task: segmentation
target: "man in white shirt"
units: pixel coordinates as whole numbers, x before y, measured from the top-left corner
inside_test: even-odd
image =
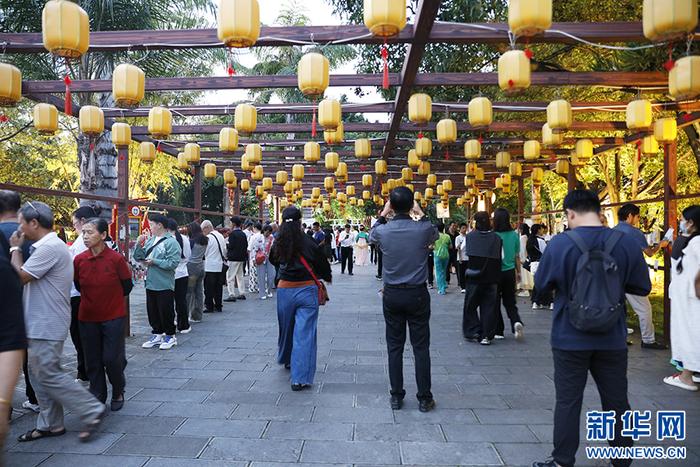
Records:
[[[465,274],[468,258],[466,251],[466,244],[467,224],[465,223],[461,223],[459,229],[459,233],[455,239],[455,247],[456,251],[458,283],[462,293],[465,293]]]
[[[351,277],[353,274],[353,249],[355,241],[355,236],[351,230],[351,225],[346,224],[345,228],[339,235],[339,240],[341,251],[341,274],[344,274],[347,265],[348,272]]]
[[[204,281],[205,303],[205,309],[203,313],[222,312],[223,306],[223,292],[222,288],[226,281],[226,271],[223,269],[228,267],[224,254],[226,246],[226,242],[223,236],[213,228],[212,223],[208,220],[204,220],[201,225],[203,234],[207,236],[209,240],[205,254],[205,277]]]

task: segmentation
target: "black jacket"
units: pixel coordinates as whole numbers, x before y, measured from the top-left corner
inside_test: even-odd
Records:
[[[247,238],[245,234],[242,230],[238,229],[233,231],[229,234],[227,246],[227,260],[236,262],[247,261],[248,257],[247,249],[248,245]]]
[[[318,279],[323,279],[329,283],[332,279],[331,267],[323,251],[322,247],[318,246],[312,238],[306,235],[303,235],[302,255],[313,270]],[[302,263],[297,259],[290,263],[278,262],[276,258],[272,254],[271,261],[275,265],[279,264],[279,279],[294,282],[301,282],[313,279]]]

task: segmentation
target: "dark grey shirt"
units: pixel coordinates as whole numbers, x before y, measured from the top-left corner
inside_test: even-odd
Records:
[[[429,251],[428,246],[434,243],[439,237],[437,229],[426,217],[416,222],[407,215],[398,215],[386,224],[382,217],[370,232],[370,242],[378,246],[383,254],[383,270],[382,274],[383,282],[387,285],[420,285],[426,283],[428,276],[428,271],[427,267]]]

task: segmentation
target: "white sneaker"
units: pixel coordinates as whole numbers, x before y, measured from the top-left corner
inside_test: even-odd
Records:
[[[552,304],[554,303],[550,304],[549,308],[550,310],[554,310],[554,304]]]
[[[502,335],[495,335],[494,338],[496,340],[502,340],[506,338]]]
[[[40,413],[40,406],[37,404],[32,404],[29,400],[22,402],[22,408],[30,410],[36,413]]]
[[[265,300],[269,297],[265,296],[263,296],[259,298],[261,299],[259,300]]]
[[[186,329],[179,331],[181,334],[186,334],[190,333],[192,329],[191,326]]]
[[[524,291],[518,292],[517,296],[522,297],[529,297],[529,292],[525,290],[522,290]]]
[[[176,345],[177,345],[177,340],[175,336],[168,336],[166,335],[162,340],[162,342],[159,347],[160,350],[167,350],[171,348]]]
[[[694,375],[692,376],[693,382],[698,383],[700,383],[700,375]]]
[[[538,310],[542,308],[541,307],[538,303],[533,303],[532,305],[532,309],[534,310]]]
[[[200,323],[203,321],[200,319],[201,320],[193,319],[188,320],[191,322],[189,323]]]
[[[632,328],[627,328],[627,334],[630,335],[634,333],[634,329]]]
[[[519,322],[515,323],[514,328],[515,339],[518,340],[522,339],[524,336],[524,327],[522,323]]]
[[[461,289],[461,292],[460,293],[464,294],[466,292],[465,289]]]
[[[490,345],[491,343],[491,341],[487,338],[485,338],[480,341],[481,346],[482,345]]]
[[[142,348],[149,349],[160,345],[163,341],[163,335],[157,334],[153,334],[150,339],[146,342],[142,344]]]
[[[273,296],[273,295],[270,291],[267,295],[268,298],[272,298]]]

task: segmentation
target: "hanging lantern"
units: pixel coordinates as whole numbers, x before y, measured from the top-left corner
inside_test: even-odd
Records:
[[[302,180],[293,180],[292,183],[293,188],[296,190],[301,190],[302,186]]]
[[[478,166],[476,170],[475,179],[478,181],[484,181],[485,179],[485,173],[483,168],[479,167]]]
[[[515,162],[515,161],[510,163],[509,168],[509,174],[513,177],[521,177],[522,175],[522,164],[519,162]]]
[[[454,143],[457,139],[457,125],[455,120],[449,119],[443,119],[438,122],[437,127],[437,139],[440,144],[449,144]]]
[[[325,167],[327,171],[332,172],[336,171],[338,167],[339,161],[339,157],[338,153],[334,152],[328,152],[325,156]]]
[[[500,178],[496,178],[495,181],[495,186],[494,188],[498,190],[503,188],[503,180]]]
[[[335,186],[335,181],[333,177],[328,176],[324,178],[324,188],[325,188],[327,192],[329,192],[333,190]]]
[[[507,94],[513,94],[523,90],[529,88],[531,81],[531,63],[525,52],[520,50],[511,50],[506,52],[499,58],[498,65],[498,73],[499,87]]]
[[[508,18],[509,28],[516,37],[530,37],[541,33],[550,28],[552,23],[552,0],[509,0],[508,5]]]
[[[386,186],[389,191],[389,192],[396,188],[397,187],[397,183],[395,179],[387,179],[386,184]]]
[[[659,145],[656,139],[653,135],[649,135],[642,139],[641,149],[641,153],[647,155],[656,155],[659,151]]]
[[[535,140],[527,140],[524,145],[524,156],[525,160],[531,161],[536,160],[540,157],[541,151],[541,147],[539,141]]]
[[[381,186],[381,194],[383,197],[387,197],[389,194],[389,187],[387,183],[382,183]]]
[[[276,172],[276,184],[283,186],[288,182],[288,175],[286,171],[282,170]]]
[[[79,114],[79,119],[80,131],[86,135],[95,136],[101,134],[104,130],[104,113],[100,108],[90,105],[81,107]]]
[[[399,178],[394,180],[394,188],[401,187],[405,187],[406,185],[406,183],[403,178]]]
[[[468,109],[468,115],[470,126],[477,128],[490,126],[493,120],[493,110],[491,101],[485,97],[475,97],[469,102]]]
[[[260,18],[258,0],[227,0],[219,3],[219,7],[217,34],[219,39],[228,47],[240,48],[249,47],[255,44],[258,39],[260,32]]]
[[[407,162],[409,167],[413,168],[417,168],[420,166],[421,162],[420,157],[419,159],[414,148],[408,151],[408,153]]]
[[[297,74],[298,78],[298,88],[305,96],[317,96],[323,94],[329,84],[329,62],[327,58],[319,53],[306,53],[300,60],[298,64]]]
[[[151,142],[142,142],[140,145],[140,150],[139,157],[140,161],[144,163],[149,164],[154,162],[156,158],[156,149],[155,145]]]
[[[301,164],[294,164],[292,168],[292,176],[295,181],[299,181],[303,180],[304,176],[304,166]]]
[[[415,192],[414,193],[414,200],[419,202],[423,200],[423,195],[421,192],[417,191]]]
[[[414,123],[420,124],[424,124],[431,120],[432,116],[432,101],[429,95],[422,93],[412,94],[409,100],[408,110],[409,116],[409,120]]]
[[[204,170],[203,174],[206,179],[211,179],[209,180],[216,178],[217,174],[217,169],[215,164],[213,163],[206,163],[204,166]]]
[[[265,191],[263,187],[264,186],[258,185],[255,189],[255,196],[261,199],[265,197],[266,197]]]
[[[564,140],[565,132],[554,133],[550,128],[549,124],[545,123],[542,128],[542,144],[545,146],[558,146],[562,144]]]
[[[348,172],[347,168],[347,164],[344,162],[339,162],[335,171],[335,175],[339,180],[340,181],[346,181]]]
[[[256,131],[257,125],[257,109],[252,105],[243,103],[236,106],[234,114],[234,128],[241,134],[250,134]]]
[[[406,24],[406,0],[365,0],[363,13],[365,25],[374,36],[385,37],[395,36],[403,30]]]
[[[402,169],[402,179],[405,181],[412,181],[413,179],[413,170],[409,167]]]
[[[509,194],[511,191],[511,186],[509,185],[504,185],[502,191],[503,194]]]
[[[502,180],[502,183],[503,187],[506,187],[511,185],[511,175],[506,173],[505,173],[500,176],[500,180]]]
[[[57,56],[69,58],[77,58],[88,52],[90,40],[89,18],[87,14],[77,3],[60,0],[56,1],[52,0],[46,3],[42,12],[42,29],[43,45],[48,51]]]
[[[659,143],[671,143],[677,139],[677,121],[673,118],[663,118],[656,121],[654,125],[654,136]]]
[[[330,213],[332,209],[330,203],[324,202],[323,205],[323,211],[327,213]]]
[[[235,173],[236,172],[232,169],[225,169],[223,172],[223,177],[225,184],[231,187],[231,188],[235,188],[235,186],[231,186],[231,185],[235,185],[237,181]]]
[[[559,175],[567,175],[569,172],[569,162],[566,158],[562,158],[557,160],[555,167],[555,172]]]
[[[313,199],[317,199],[320,198],[321,194],[321,191],[319,187],[313,187],[312,190],[312,197]]]
[[[578,159],[583,160],[590,159],[593,155],[593,142],[589,139],[581,139],[576,142],[575,148],[575,154]]]
[[[477,139],[470,139],[465,143],[464,148],[464,154],[466,159],[471,160],[478,160],[481,156],[481,142]]]
[[[358,208],[359,207],[364,207],[365,203],[364,204],[364,199],[358,199],[356,204]]]
[[[131,135],[131,129],[129,125],[125,123],[113,123],[111,131],[111,135],[113,144],[118,148],[124,148],[129,146],[132,140]],[[36,122],[36,115],[35,120]]]
[[[234,152],[238,150],[239,140],[239,136],[238,132],[235,128],[225,127],[220,130],[219,137],[219,147],[220,151],[225,152]]]
[[[200,160],[201,153],[201,149],[199,145],[195,143],[189,143],[185,145],[184,152],[186,159],[188,163],[194,165],[199,164]]]
[[[337,193],[337,198],[338,202],[342,204],[346,204],[348,200],[347,196],[346,194],[341,192],[342,193]]]
[[[182,153],[178,153],[177,161],[176,163],[176,167],[180,170],[185,171],[189,169],[189,165],[185,156],[184,152],[180,152]]]
[[[349,196],[355,196],[356,194],[355,186],[351,185],[348,185],[346,188],[346,194]]]
[[[477,164],[473,162],[471,162],[465,164],[465,176],[472,178],[475,178],[478,168]]]
[[[438,184],[437,187],[437,195],[441,197],[445,195],[444,187],[442,184]]]
[[[250,184],[250,180],[246,179],[242,179],[240,185],[241,191],[244,193],[248,193],[250,190],[251,185]]]
[[[669,94],[677,100],[692,99],[700,95],[700,56],[686,56],[676,61],[669,74]]]
[[[426,161],[421,161],[421,162],[418,168],[418,175],[422,176],[426,176],[430,174],[431,167],[430,162]]]
[[[340,122],[342,121],[342,114],[341,105],[339,101],[335,99],[323,99],[318,106],[318,122],[324,129],[335,130]]]
[[[148,132],[154,139],[161,140],[166,139],[172,132],[172,116],[170,110],[162,107],[154,107],[149,111],[148,126]]]
[[[569,102],[565,100],[555,100],[550,103],[547,108],[547,123],[550,129],[555,133],[560,133],[565,131],[572,125],[573,119],[573,115],[571,106]]]
[[[510,161],[511,158],[509,153],[505,151],[501,151],[496,154],[496,168],[501,169],[505,169],[509,167]]]
[[[245,149],[245,154],[247,157],[250,164],[255,165],[262,163],[262,148],[260,144],[253,143],[249,143]]]
[[[344,127],[342,122],[340,122],[335,130],[324,130],[324,141],[330,145],[339,144],[343,143],[344,139]]]
[[[254,168],[255,165],[251,163],[246,153],[241,156],[241,169],[245,172],[251,172]]]
[[[373,183],[373,179],[372,175],[368,174],[366,174],[362,176],[362,184],[363,186],[368,188],[372,187]]]
[[[320,160],[320,156],[321,150],[319,143],[313,142],[307,142],[304,146],[304,160],[310,163],[314,163],[314,164]]]
[[[35,105],[33,111],[33,120],[35,129],[40,133],[46,135],[53,135],[58,129],[58,112],[55,106],[50,104],[41,103]],[[130,130],[129,132],[129,140],[130,138]]]
[[[367,190],[364,190],[362,193],[362,198],[365,200],[370,200],[372,196],[371,191]]]
[[[354,145],[355,143],[355,157],[359,159],[366,159],[370,157],[372,152],[371,143],[369,139],[356,139]]]
[[[447,193],[449,193],[451,190],[452,192],[453,186],[452,181],[449,179],[444,179],[442,183],[443,191]]]
[[[387,164],[386,160],[380,160],[382,159],[375,161],[375,174],[378,175],[386,175],[388,170]]]
[[[273,182],[272,178],[268,177],[264,177],[262,180],[262,183],[263,189],[267,191],[272,190],[273,186]]]
[[[544,172],[542,168],[537,167],[532,169],[531,178],[532,179],[532,183],[537,186],[542,184],[544,176]]]
[[[424,198],[425,200],[429,200],[433,198],[434,196],[434,189],[429,187],[427,187],[424,192]]]
[[[428,138],[422,137],[417,139],[415,145],[415,149],[417,157],[422,158],[420,159],[426,158],[431,156],[432,152],[432,141]]]
[[[648,129],[652,123],[652,109],[651,102],[645,99],[639,99],[630,102],[627,106],[626,113],[626,123],[628,129],[633,130]]]
[[[15,66],[5,63],[0,63],[0,106],[4,107],[16,105],[21,99],[22,78],[21,71]]]
[[[674,40],[683,38],[694,31],[698,23],[698,8],[696,0],[644,0],[643,5],[643,31],[646,38],[654,42]]]
[[[290,181],[285,184],[283,188],[284,192],[289,195],[293,193],[294,189],[293,183]]]
[[[348,203],[352,206],[356,206],[357,204],[357,199],[355,197],[352,197],[348,198]]]
[[[251,173],[251,179],[255,181],[259,181],[263,179],[264,173],[263,167],[260,165],[256,165],[253,169]]]
[[[114,70],[112,78],[112,91],[115,102],[118,107],[131,107],[136,106],[143,100],[145,93],[145,73],[139,67],[129,64],[120,64]]]
[[[434,174],[428,174],[426,178],[426,185],[430,187],[433,187],[437,185],[437,176]]]

